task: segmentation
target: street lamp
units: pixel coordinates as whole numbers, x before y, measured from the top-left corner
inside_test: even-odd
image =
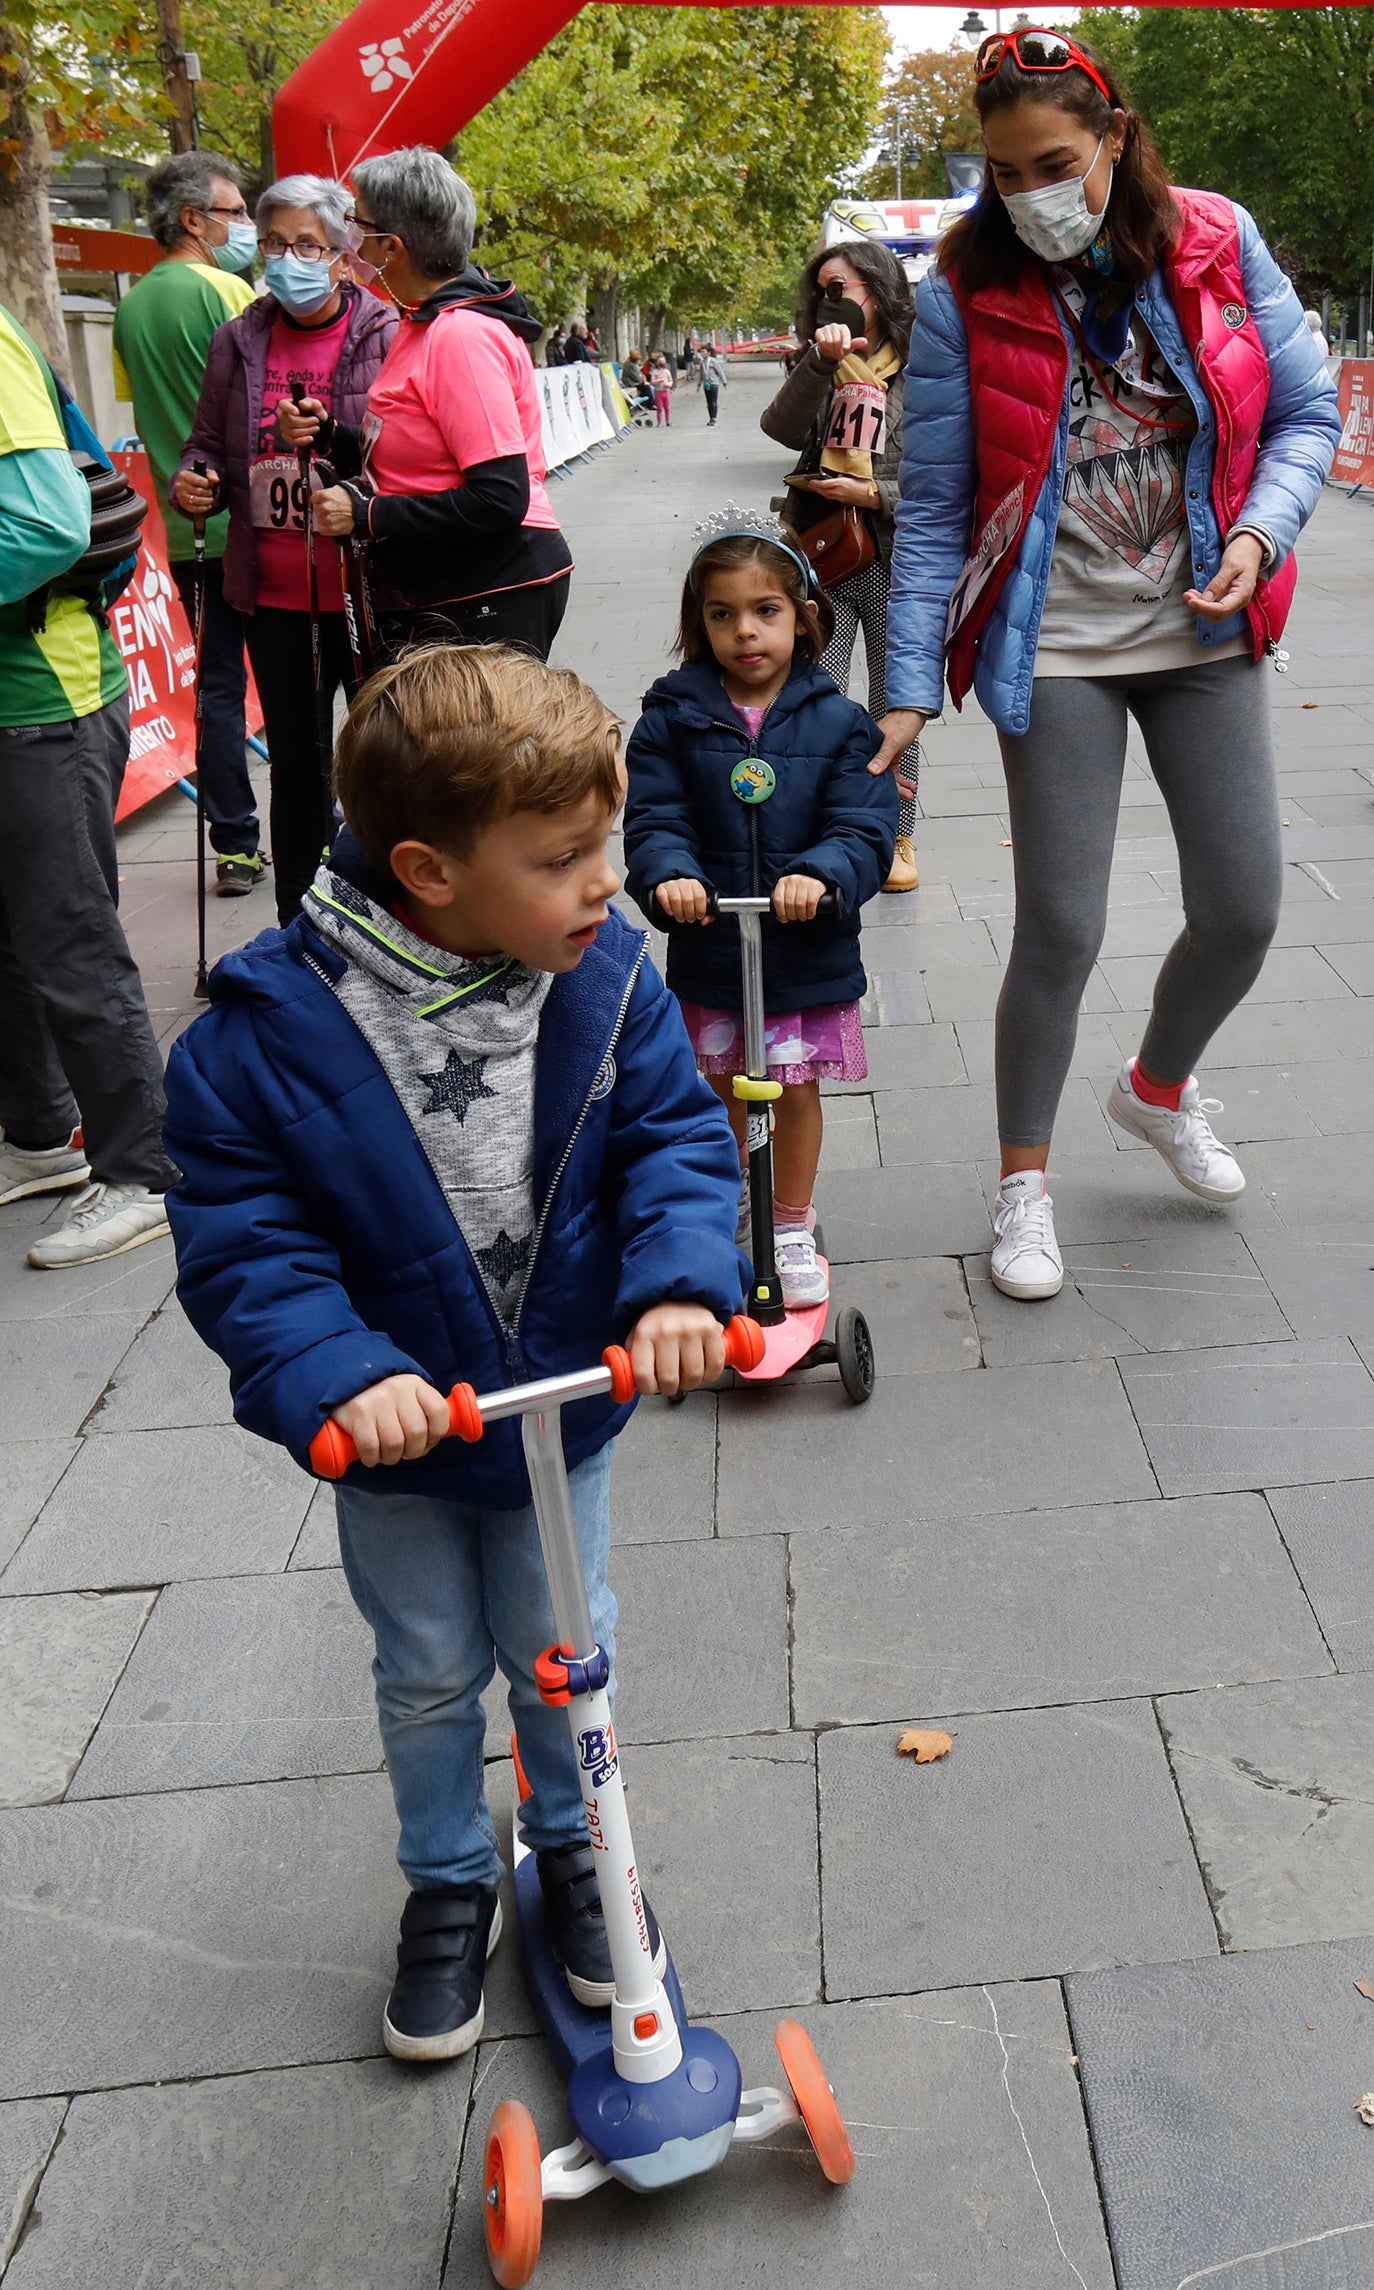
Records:
[[[987,28],[984,22],[975,9],[970,9],[959,29],[960,35],[972,43],[976,42],[986,34]]]

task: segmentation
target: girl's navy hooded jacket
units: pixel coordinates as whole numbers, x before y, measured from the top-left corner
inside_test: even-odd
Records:
[[[899,799],[890,773],[874,778],[866,769],[882,742],[876,723],[817,666],[800,663],[768,710],[757,741],[752,741],[732,706],[715,663],[691,664],[654,682],[627,748],[629,789],[624,828],[628,889],[651,924],[669,931],[668,980],[682,1000],[737,1011],[741,1008],[739,939],[733,923],[668,925],[653,896],[660,883],[695,876],[719,896],[766,895],[789,872],[814,875],[838,895],[838,916],[782,926],[772,914],[763,918],[764,989],[767,1008],[782,1011],[856,1001],[867,987],[859,950],[860,908],[880,888],[891,868]],[[776,790],[762,803],[744,804],[730,790],[731,771],[752,753],[763,757],[776,773]]]
[[[178,1256],[178,1296],[198,1333],[230,1366],[236,1419],[307,1465],[308,1445],[333,1408],[391,1373],[419,1373],[442,1391],[467,1380],[480,1391],[593,1365],[654,1303],[700,1301],[724,1320],[741,1308],[741,1260],[733,1240],[739,1188],[738,1155],[720,1104],[697,1073],[679,1011],[649,963],[645,939],[614,910],[575,970],[554,977],[540,1020],[535,1089],[535,1247],[514,1328],[503,1328],[436,1176],[373,1049],[329,986],[345,958],[301,918],[225,957],[210,975],[211,1007],[175,1044],[167,1074],[167,1148],[183,1174],[166,1199]],[[376,1490],[427,1494],[504,1509],[530,1500],[518,1422],[496,1423],[474,1447],[450,1437],[420,1461],[349,1474]],[[631,1412],[605,1397],[564,1409],[564,1447],[570,1466],[599,1451]],[[383,897],[345,837],[330,863]]]

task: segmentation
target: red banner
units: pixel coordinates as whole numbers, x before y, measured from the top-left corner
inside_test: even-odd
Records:
[[[93,275],[106,274],[142,274],[150,270],[161,257],[162,250],[151,237],[139,233],[58,223],[52,227],[52,250],[57,269]]]
[[[130,756],[116,817],[122,819],[195,772],[194,640],[169,570],[164,529],[146,454],[121,450],[110,457],[149,504],[135,576],[110,613],[110,626],[128,674],[131,718]],[[248,688],[248,723],[259,726],[262,714],[250,673]]]
[[[1341,359],[1338,371],[1339,406],[1343,427],[1331,474],[1333,481],[1374,488],[1374,360]]]

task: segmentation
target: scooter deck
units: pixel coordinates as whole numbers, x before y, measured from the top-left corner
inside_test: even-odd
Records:
[[[663,1981],[682,2041],[682,2063],[667,2077],[650,2085],[623,2082],[615,2067],[608,2010],[586,2008],[573,1998],[550,1944],[535,1858],[529,1853],[518,1860],[514,1874],[515,1902],[526,1978],[558,2073],[568,2086],[568,2109],[575,2131],[622,2182],[640,2193],[699,2174],[717,2164],[729,2147],[740,2102],[742,2075],[732,2048],[714,2031],[691,2026],[671,1958]]]
[[[736,1373],[743,1382],[762,1382],[776,1380],[790,1371],[825,1335],[830,1307],[828,1303],[789,1310],[781,1323],[763,1328],[764,1356],[758,1367],[750,1370],[736,1369]],[[828,1274],[829,1266],[823,1258],[817,1258]]]

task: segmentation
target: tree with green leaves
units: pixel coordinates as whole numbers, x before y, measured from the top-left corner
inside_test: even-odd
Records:
[[[1221,191],[1246,205],[1304,292],[1350,292],[1369,280],[1374,222],[1374,8],[1086,10],[1073,28],[1111,63],[1153,132],[1173,181]]]
[[[145,12],[119,0],[94,0],[64,8],[59,23],[38,0],[4,0],[0,16],[0,299],[39,342],[54,365],[66,375],[67,360],[48,210],[48,191],[54,154],[95,146],[122,151],[149,137],[149,121],[166,111],[154,37]]]

